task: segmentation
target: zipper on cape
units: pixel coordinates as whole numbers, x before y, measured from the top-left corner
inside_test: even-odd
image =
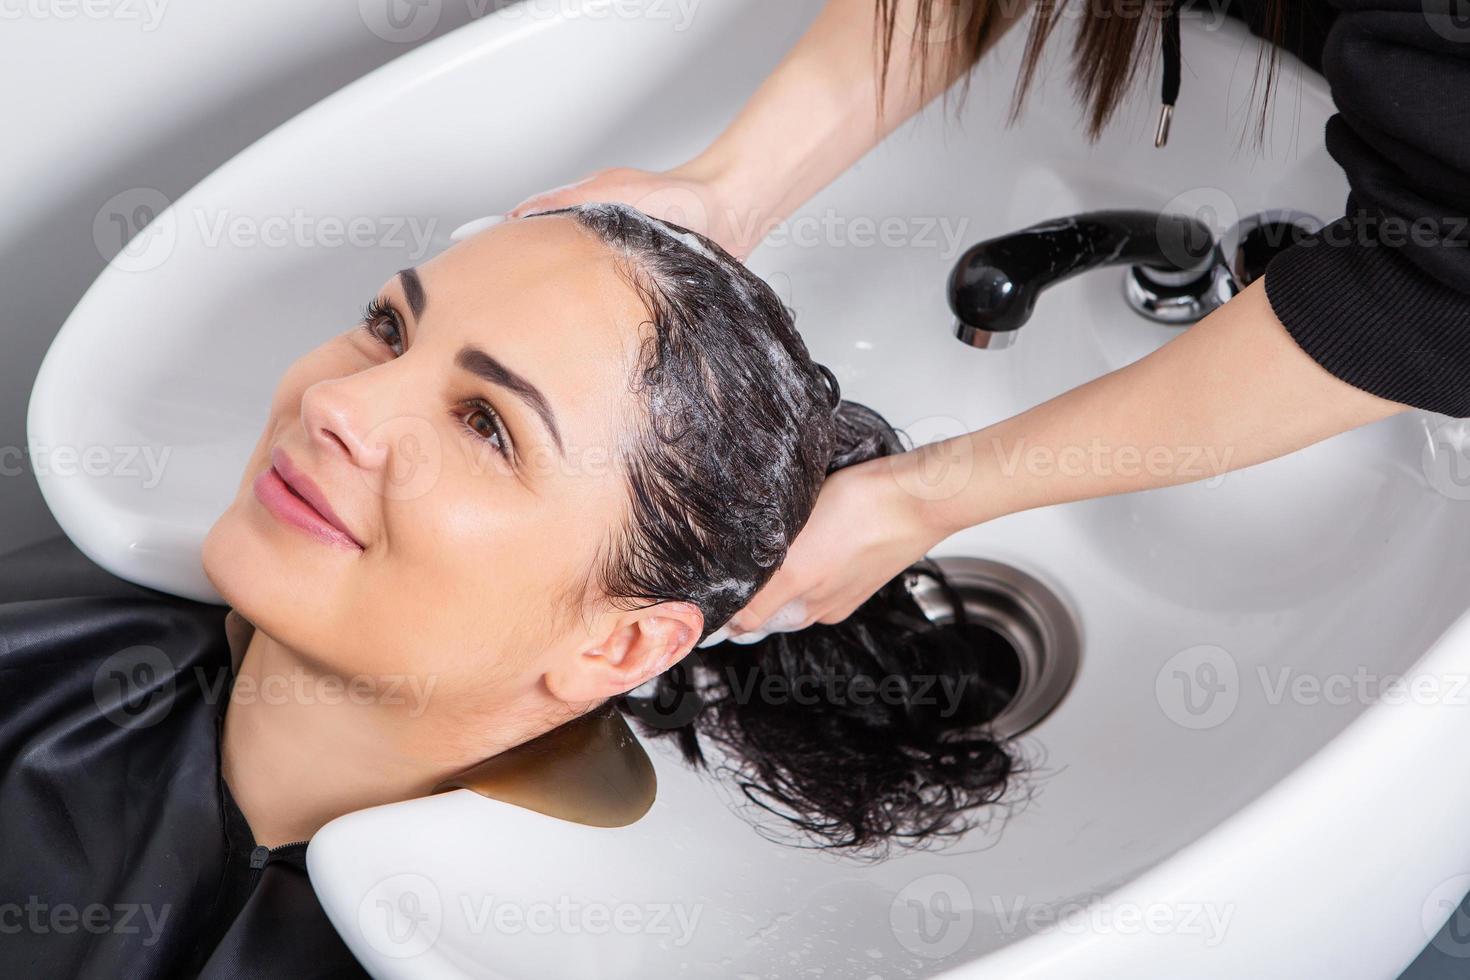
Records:
[[[262,870],[275,853],[286,848],[299,846],[308,843],[307,841],[297,841],[271,847],[256,845],[252,850],[249,861],[249,867],[256,872]]]

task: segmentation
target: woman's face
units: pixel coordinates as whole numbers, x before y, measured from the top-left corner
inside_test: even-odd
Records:
[[[681,602],[633,611],[581,599],[625,514],[628,497],[622,447],[642,410],[629,387],[647,312],[606,247],[568,216],[518,220],[492,228],[387,281],[378,296],[383,312],[299,358],[283,376],[233,502],[206,536],[204,570],[224,598],[266,633],[327,674],[432,676],[436,712],[495,716],[604,698],[634,687],[688,649],[702,628],[698,610]],[[277,474],[298,487],[308,480],[325,500],[313,509],[294,496]],[[341,530],[326,526],[317,513],[329,508]]]

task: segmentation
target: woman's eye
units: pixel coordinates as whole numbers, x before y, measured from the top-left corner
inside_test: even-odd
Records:
[[[395,311],[376,297],[367,305],[362,318],[362,327],[379,343],[387,347],[396,355],[402,354],[403,333]]]
[[[470,411],[461,417],[462,424],[474,435],[490,444],[498,452],[509,459],[510,451],[509,442],[500,416],[488,403],[480,400],[475,400],[469,403]]]
[[[454,413],[462,426],[475,437],[487,443],[509,461],[512,457],[511,444],[503,421],[498,413],[488,402],[477,398],[467,402],[468,412],[461,409]],[[363,310],[361,326],[376,342],[387,347],[397,356],[403,353],[404,334],[397,311],[380,298],[374,297]]]

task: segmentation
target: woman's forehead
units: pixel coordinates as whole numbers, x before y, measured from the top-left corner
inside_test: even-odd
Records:
[[[627,346],[626,332],[634,332],[647,315],[642,300],[629,281],[619,257],[593,233],[566,215],[522,219],[493,227],[459,243],[419,268],[426,294],[443,295],[445,303],[464,315],[479,315],[492,321],[486,325],[502,330],[524,323],[535,325],[537,334],[556,340],[559,328],[580,335],[582,344],[604,345],[604,349]],[[511,314],[519,315],[515,324],[508,321]]]

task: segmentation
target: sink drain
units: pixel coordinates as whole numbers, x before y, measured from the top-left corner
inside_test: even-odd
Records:
[[[995,561],[968,557],[945,557],[931,560],[945,576],[962,603],[968,624],[994,633],[1014,652],[1015,664],[1010,670],[1015,693],[987,728],[1000,739],[1017,736],[1035,726],[1054,710],[1069,690],[1078,668],[1080,657],[1080,634],[1072,614],[1050,588],[1018,568]],[[931,577],[916,576],[911,582],[911,595],[929,620],[941,626],[955,621],[955,611],[950,599]]]

